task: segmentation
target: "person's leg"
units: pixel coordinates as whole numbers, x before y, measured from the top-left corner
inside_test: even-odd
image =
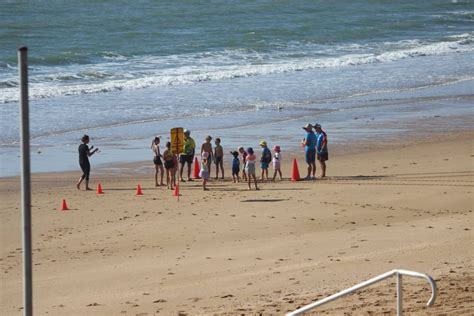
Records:
[[[176,179],[177,169],[178,167],[176,166],[170,170],[172,170],[171,177],[172,175],[172,182],[171,180],[172,186],[172,188],[173,190],[176,185]]]
[[[215,178],[217,181],[219,174],[219,165],[217,161],[216,162],[216,174]],[[217,157],[216,160],[218,159]]]
[[[183,172],[185,163],[183,159],[181,158],[185,158],[181,156],[180,158],[179,167],[179,173],[180,181],[184,181],[183,176]]]
[[[322,170],[321,175],[322,178],[326,176],[326,165],[325,161],[321,160],[320,159],[321,172]]]
[[[257,181],[256,176],[254,173],[253,175],[255,187],[256,190],[258,190]]]
[[[83,174],[79,179],[76,186],[78,190],[80,190],[80,186],[82,182],[85,178],[85,174]]]
[[[188,161],[187,164],[187,181],[192,181],[191,175],[192,156],[190,159],[191,161]]]
[[[158,182],[158,178],[159,166],[155,164],[155,176],[154,174],[155,181],[155,185],[156,187],[159,186]]]
[[[251,190],[251,173],[249,172],[247,176],[248,186],[249,190]]]
[[[272,180],[272,181],[276,181],[275,180],[277,173],[277,169],[274,170],[274,174]]]
[[[170,173],[170,169],[168,168],[166,168],[166,180],[168,190],[170,187],[170,180],[171,182]]]
[[[278,173],[279,173],[280,180],[282,180],[282,174],[281,169],[278,169]]]
[[[312,162],[312,177],[315,178],[316,168],[316,163],[314,162]]]
[[[163,181],[164,175],[164,169],[162,165],[159,165],[160,175],[160,186],[163,186],[164,185]]]
[[[87,164],[85,167],[85,178],[86,190],[92,190],[89,186],[90,167],[90,164]]]
[[[224,174],[223,160],[222,157],[219,164],[221,169],[222,178],[223,180],[225,176],[224,175]]]

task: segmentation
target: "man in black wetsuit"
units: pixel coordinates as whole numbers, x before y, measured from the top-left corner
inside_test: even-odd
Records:
[[[91,190],[91,188],[89,188],[89,182],[90,168],[89,157],[91,156],[98,151],[98,147],[91,152],[94,146],[88,147],[89,140],[90,140],[88,135],[84,135],[81,139],[82,143],[79,147],[78,149],[79,155],[79,163],[83,173],[77,184],[77,189],[81,190],[80,189],[80,185],[85,178],[86,190]]]

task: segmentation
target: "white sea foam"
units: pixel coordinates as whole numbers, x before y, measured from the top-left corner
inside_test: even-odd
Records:
[[[180,85],[208,81],[214,81],[308,70],[322,68],[346,67],[367,64],[392,62],[403,59],[474,51],[474,34],[466,33],[452,36],[441,42],[426,42],[417,39],[386,43],[378,43],[370,45],[352,44],[335,47],[311,44],[300,45],[293,43],[277,51],[263,53],[241,49],[185,55],[125,57],[119,54],[107,53],[105,62],[91,65],[75,65],[48,67],[36,67],[30,74],[30,99],[52,98],[62,96],[102,93],[125,90],[132,90],[169,85]],[[13,72],[10,77],[1,76],[0,81],[0,103],[18,102],[17,79]]]

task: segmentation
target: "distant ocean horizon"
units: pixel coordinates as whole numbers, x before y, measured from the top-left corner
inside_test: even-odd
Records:
[[[102,163],[147,159],[145,152],[135,150],[156,134],[166,135],[170,127],[180,125],[198,131],[198,137],[207,130],[217,130],[225,135],[224,130],[252,125],[319,119],[318,115],[332,113],[326,120],[330,121],[347,112],[353,118],[355,109],[368,109],[375,115],[386,105],[402,98],[464,99],[459,107],[450,107],[453,116],[468,113],[474,90],[474,4],[469,0],[399,1],[272,1],[268,0],[221,2],[195,1],[79,1],[55,3],[40,0],[32,2],[3,1],[0,6],[0,122],[2,129],[0,140],[1,176],[18,174],[19,141],[17,47],[29,47],[29,61],[32,145],[40,153],[33,165],[33,171],[56,171],[73,169],[76,163],[76,146],[81,135],[89,132],[98,145],[111,150],[104,152]],[[231,146],[246,141],[230,133]],[[270,137],[257,128],[255,138]]]

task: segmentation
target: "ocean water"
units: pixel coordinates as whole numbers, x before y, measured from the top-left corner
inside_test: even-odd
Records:
[[[96,163],[106,164],[150,159],[149,143],[154,135],[161,135],[165,141],[170,128],[177,126],[189,127],[198,142],[207,134],[222,136],[226,150],[239,144],[254,145],[263,137],[292,149],[301,136],[300,126],[318,120],[331,133],[333,143],[380,137],[395,137],[428,117],[439,116],[454,118],[442,123],[445,128],[469,129],[471,125],[454,119],[473,117],[474,65],[474,3],[468,0],[398,1],[320,1],[312,0],[290,1],[92,1],[56,2],[38,0],[34,1],[1,1],[0,6],[0,177],[19,174],[19,124],[17,48],[24,45],[29,48],[29,82],[33,168],[34,172],[77,169],[77,144],[85,132],[102,151],[95,159]]]

